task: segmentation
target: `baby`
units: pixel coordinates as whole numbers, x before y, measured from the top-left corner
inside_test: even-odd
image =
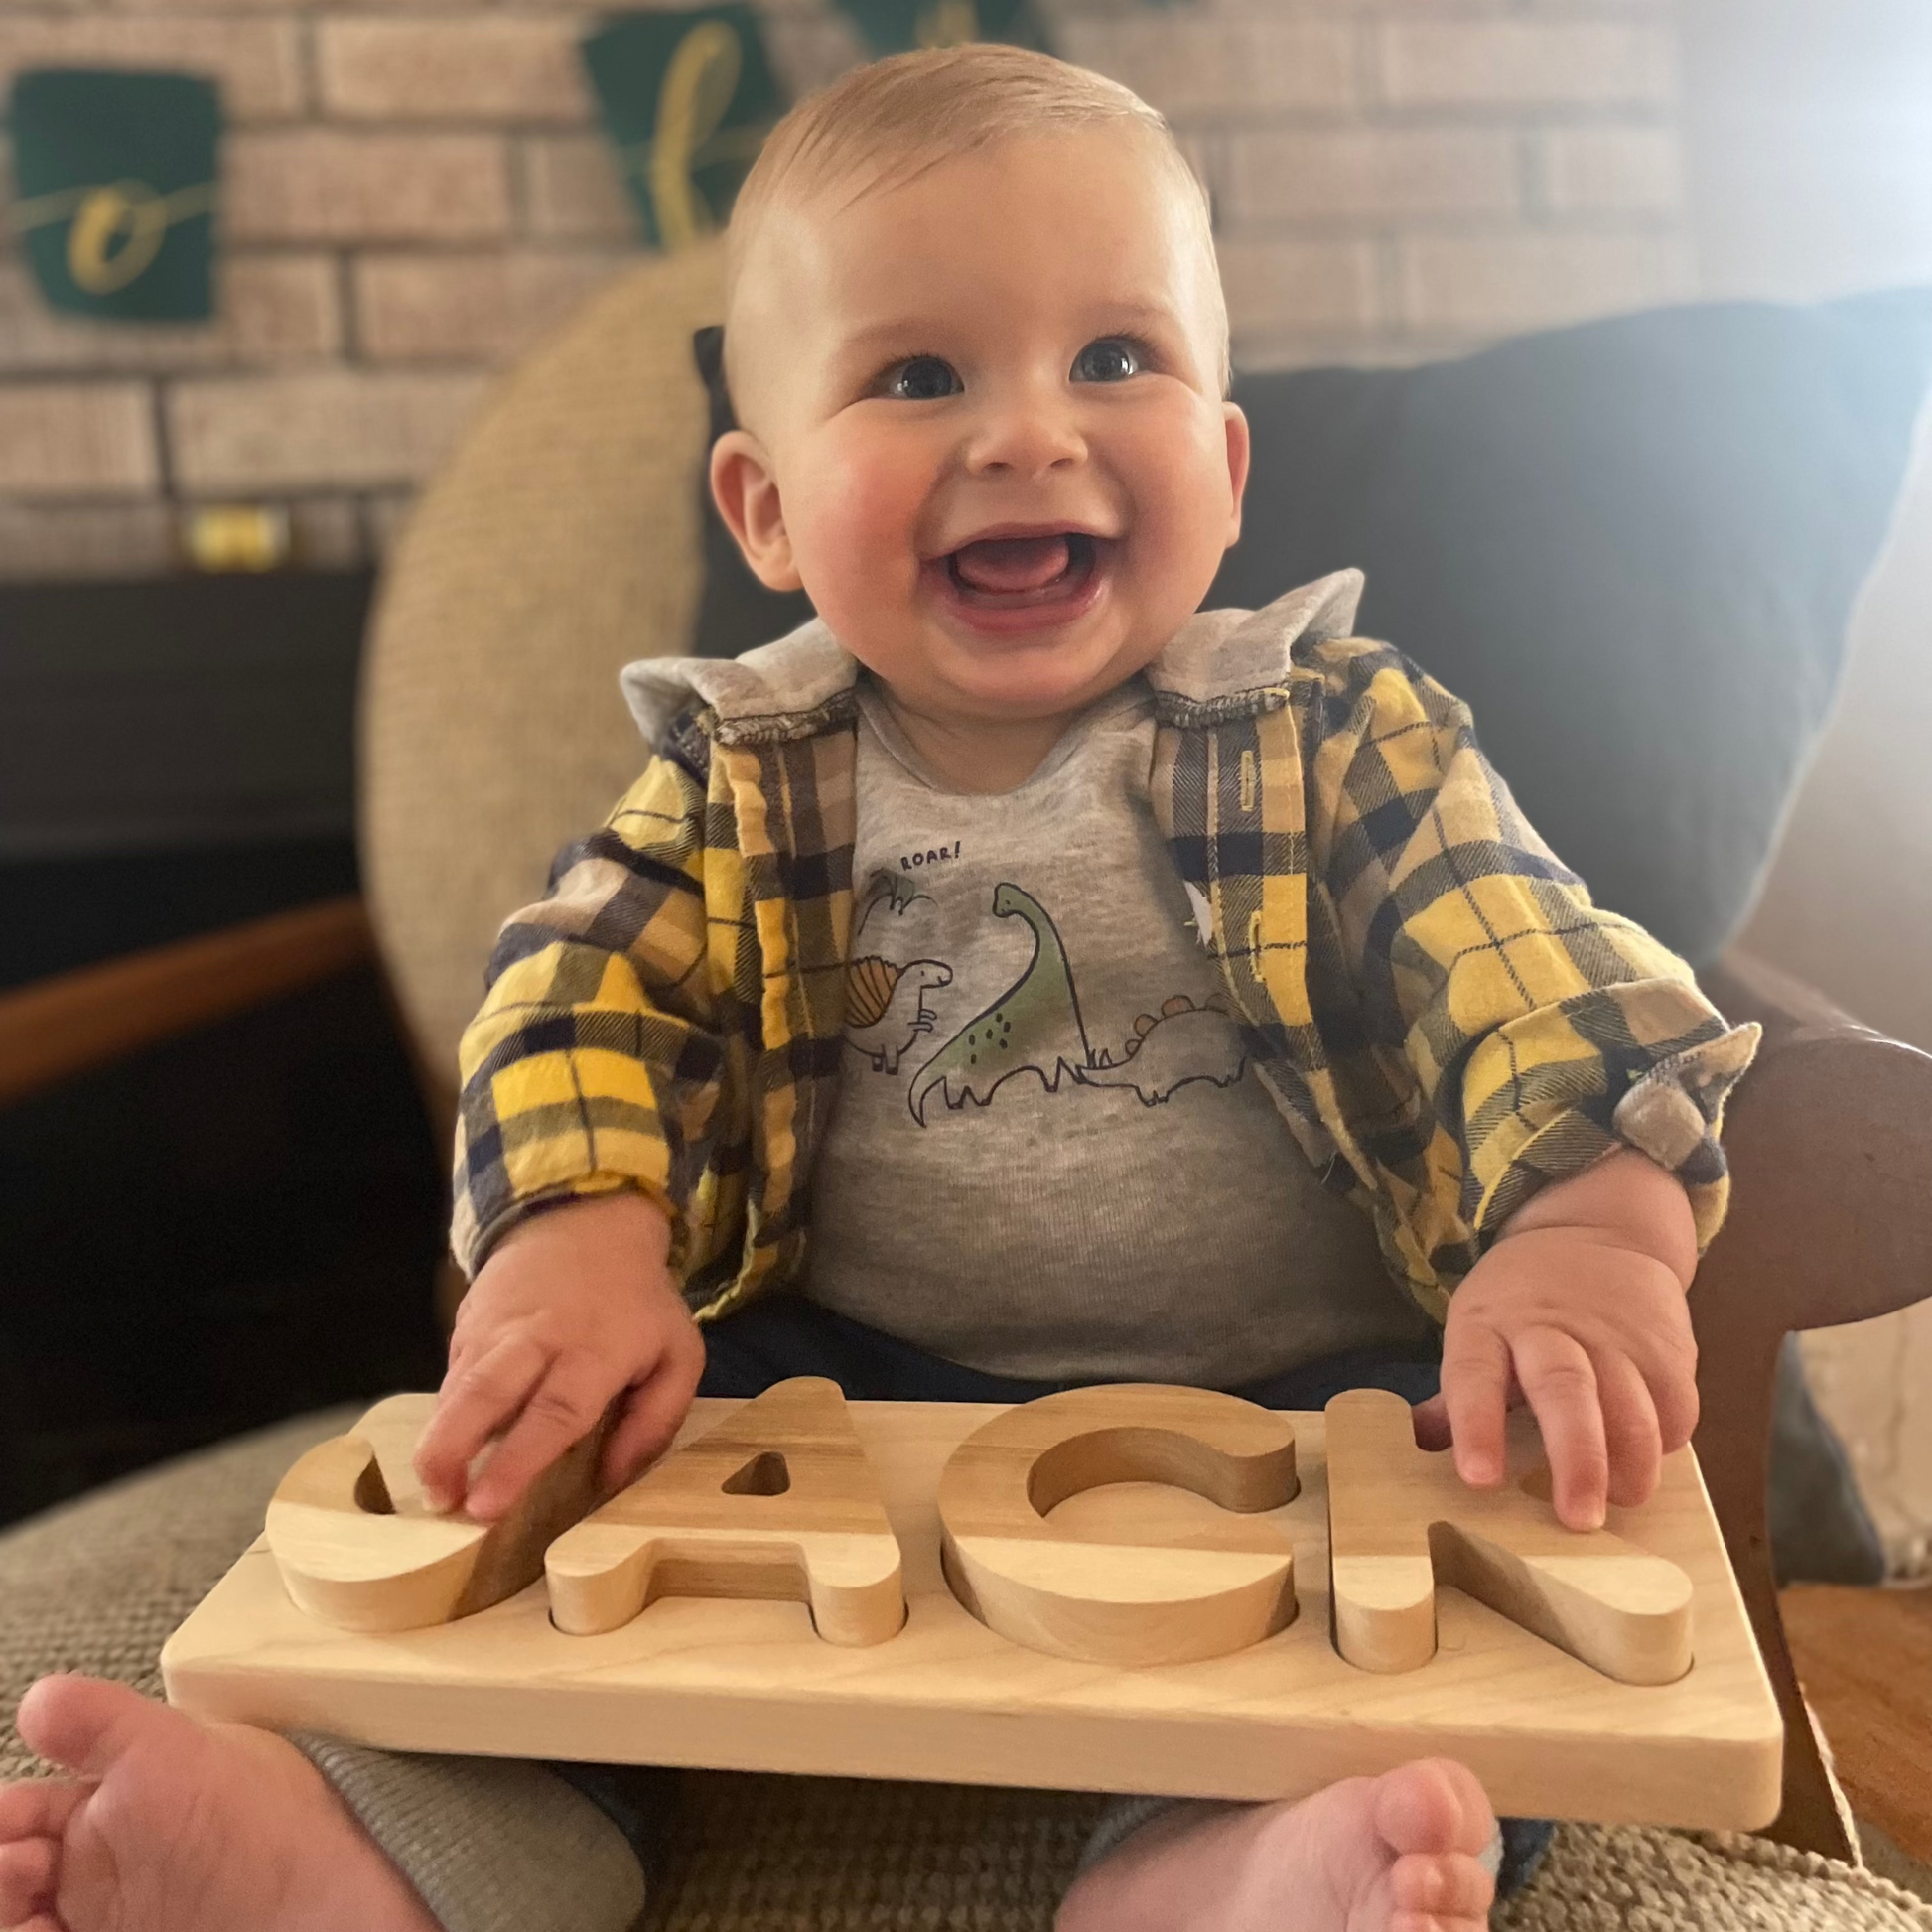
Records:
[[[714,498],[759,579],[810,594],[819,621],[743,660],[633,665],[625,689],[658,755],[604,828],[563,855],[551,896],[503,928],[487,1002],[467,1035],[455,1247],[474,1277],[418,1468],[432,1497],[494,1518],[614,1402],[607,1476],[623,1481],[670,1441],[696,1390],[748,1395],[791,1373],[832,1374],[852,1396],[1015,1401],[1083,1380],[1181,1380],[1304,1409],[1352,1384],[1397,1388],[1471,1484],[1500,1481],[1505,1408],[1525,1399],[1540,1420],[1562,1520],[1581,1529],[1646,1497],[1697,1415],[1687,1285],[1724,1206],[1716,1119],[1753,1041],[1711,1010],[1679,960],[1589,898],[1520,818],[1454,701],[1387,647],[1351,637],[1358,579],[1344,573],[1253,614],[1196,612],[1240,521],[1248,430],[1227,396],[1227,327],[1203,197],[1160,118],[1124,89],[1038,55],[982,47],[882,61],[795,109],[767,142],[732,221],[725,357],[738,424],[712,452]],[[0,1790],[0,1922],[43,1932],[466,1932],[486,1925],[620,1932],[642,1903],[637,1862],[596,1775],[470,1760],[404,1759],[191,1721],[117,1687],[57,1677],[22,1703],[22,1734],[76,1778]],[[1275,1806],[1117,1807],[1060,1907],[1059,1930],[1478,1928],[1492,1899],[1497,1820],[1466,1769],[1430,1759]]]

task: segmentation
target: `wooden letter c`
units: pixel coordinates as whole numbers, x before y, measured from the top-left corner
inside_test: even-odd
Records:
[[[1024,1646],[1079,1660],[1136,1667],[1190,1662],[1243,1649],[1289,1624],[1296,1612],[1292,1549],[1271,1525],[1230,1517],[1192,1535],[1084,1539],[1045,1520],[1060,1501],[1098,1485],[1140,1480],[1173,1484],[1242,1515],[1272,1509],[1296,1494],[1294,1430],[1286,1418],[1222,1393],[1156,1385],[1113,1385],[1054,1394],[1004,1412],[960,1445],[942,1474],[938,1495],[947,1581],[963,1605],[996,1632]]]

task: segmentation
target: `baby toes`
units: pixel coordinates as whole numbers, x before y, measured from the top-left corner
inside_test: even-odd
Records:
[[[1382,1776],[1376,1796],[1375,1821],[1380,1836],[1398,1855],[1477,1854],[1495,1838],[1496,1820],[1480,1783],[1466,1767],[1452,1760],[1438,1758],[1414,1761]]]
[[[1477,1858],[1461,1854],[1412,1854],[1399,1859],[1390,1870],[1391,1932],[1459,1932],[1484,1926],[1494,1894],[1494,1878]]]
[[[21,1926],[39,1906],[51,1899],[59,1866],[58,1846],[52,1838],[24,1837],[0,1845],[0,1924],[10,1927]]]
[[[0,1785],[0,1847],[18,1838],[61,1838],[69,1817],[92,1787],[71,1780],[36,1779]]]

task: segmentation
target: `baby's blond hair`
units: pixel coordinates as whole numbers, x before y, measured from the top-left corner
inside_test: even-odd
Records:
[[[850,186],[850,200],[909,181],[951,158],[1031,135],[1111,126],[1137,137],[1182,190],[1183,204],[1196,218],[1220,321],[1222,386],[1227,384],[1226,318],[1214,256],[1208,196],[1162,115],[1123,85],[1043,53],[1000,44],[978,43],[892,56],[863,66],[794,105],[772,130],[739,192],[727,234],[727,311],[757,230],[773,207]]]

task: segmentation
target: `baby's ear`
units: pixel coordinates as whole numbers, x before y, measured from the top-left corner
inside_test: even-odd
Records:
[[[1244,492],[1250,470],[1251,444],[1249,425],[1243,411],[1231,401],[1223,404],[1226,449],[1231,489],[1232,513],[1227,543],[1230,547],[1240,538]]]
[[[802,589],[785,524],[777,482],[767,454],[754,436],[739,428],[718,437],[710,456],[710,482],[714,502],[751,570],[766,588],[777,593]]]

